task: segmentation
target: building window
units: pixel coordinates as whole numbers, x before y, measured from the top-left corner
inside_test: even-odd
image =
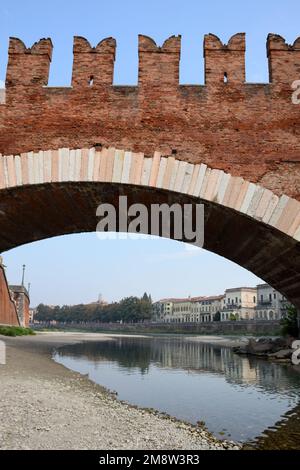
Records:
[[[253,303],[256,303],[256,296],[253,296]]]

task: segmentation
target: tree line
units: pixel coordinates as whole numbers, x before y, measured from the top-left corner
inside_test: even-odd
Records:
[[[152,319],[152,301],[151,296],[146,293],[140,298],[132,296],[124,298],[119,302],[115,302],[110,304],[103,304],[97,303],[87,304],[56,306],[50,306],[42,304],[38,305],[34,320],[42,322],[56,321],[61,322],[101,322],[105,323],[110,322],[138,322]]]

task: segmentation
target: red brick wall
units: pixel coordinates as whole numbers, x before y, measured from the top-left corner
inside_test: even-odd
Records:
[[[15,303],[11,299],[6,278],[4,270],[0,264],[0,325],[12,325],[19,326],[19,322],[16,309]]]
[[[245,42],[243,34],[237,34],[225,46],[215,35],[206,35],[204,43],[205,67],[205,86],[179,85],[180,37],[171,37],[159,48],[150,38],[139,36],[139,70],[138,87],[112,86],[115,44],[112,38],[103,41],[94,49],[82,38],[75,38],[72,88],[46,88],[52,51],[51,40],[42,40],[28,50],[20,40],[11,39],[6,84],[6,104],[0,106],[0,154],[18,154],[26,151],[54,149],[63,147],[78,148],[88,148],[98,144],[152,154],[156,149],[166,155],[176,152],[176,158],[196,163],[203,162],[210,166],[261,184],[278,194],[284,193],[300,200],[300,105],[291,104],[292,82],[300,78],[300,39],[290,46],[279,36],[269,35],[267,49],[271,82],[267,84],[245,84]],[[93,86],[88,85],[93,76]],[[224,74],[228,76],[224,84]]]

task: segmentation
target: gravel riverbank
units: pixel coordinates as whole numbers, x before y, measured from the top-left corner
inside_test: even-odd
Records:
[[[216,450],[240,448],[234,442],[219,441],[205,430],[187,424],[159,413],[134,407],[119,401],[110,393],[87,378],[56,363],[51,358],[53,349],[62,345],[84,341],[106,340],[112,335],[81,333],[45,333],[30,337],[9,338],[0,336],[7,346],[7,365],[0,365],[0,449],[143,449],[148,450],[159,449]]]

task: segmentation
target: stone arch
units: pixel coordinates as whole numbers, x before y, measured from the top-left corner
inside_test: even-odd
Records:
[[[279,196],[260,185],[209,167],[205,164],[194,164],[155,152],[153,156],[113,148],[63,149],[49,150],[0,157],[0,215],[1,221],[0,252],[22,244],[56,235],[95,230],[95,210],[100,201],[116,202],[117,195],[125,193],[129,194],[129,202],[143,202],[149,205],[153,202],[202,202],[206,208],[205,221],[206,238],[204,248],[227,258],[250,270],[277,289],[291,301],[300,307],[300,202],[285,195]],[[56,204],[60,204],[60,210],[55,209]],[[81,221],[76,211],[80,212]],[[65,214],[67,220],[62,220]]]

